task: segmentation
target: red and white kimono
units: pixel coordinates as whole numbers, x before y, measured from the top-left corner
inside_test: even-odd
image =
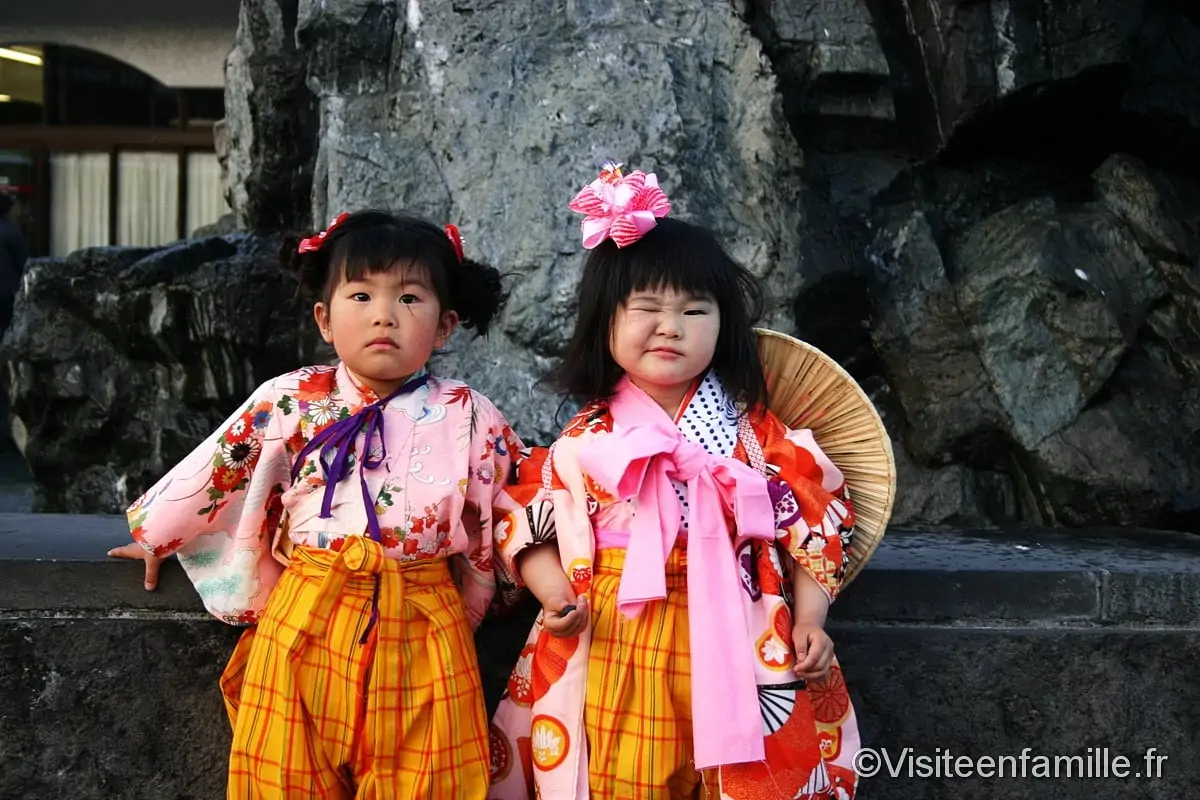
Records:
[[[851,760],[859,745],[858,723],[837,661],[826,681],[805,684],[794,676],[791,601],[794,568],[803,569],[835,600],[846,566],[855,517],[843,476],[806,430],[790,430],[765,409],[741,414],[712,372],[699,379],[674,420],[626,379],[609,398],[592,402],[568,425],[552,448],[525,453],[510,494],[527,512],[508,516],[496,529],[498,552],[507,579],[521,586],[515,558],[525,549],[555,539],[565,573],[592,604],[592,621],[582,635],[555,639],[536,621],[491,726],[492,798],[677,798],[701,796],[728,798],[852,798],[857,787]]]

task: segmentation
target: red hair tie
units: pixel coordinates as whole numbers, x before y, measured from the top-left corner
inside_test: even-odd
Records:
[[[323,245],[326,238],[330,234],[350,216],[348,212],[341,212],[331,223],[327,229],[311,237],[301,240],[297,251],[302,254],[306,253],[319,251]]]
[[[457,227],[452,224],[445,224],[445,231],[453,246],[459,259],[460,263],[464,261],[464,253],[463,240]]]

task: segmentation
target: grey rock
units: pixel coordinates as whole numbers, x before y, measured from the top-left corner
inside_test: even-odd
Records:
[[[920,207],[900,205],[888,209],[887,215],[876,228],[876,236],[868,255],[874,267],[873,303],[876,310],[871,331],[874,346],[886,368],[889,382],[905,412],[906,448],[917,460],[929,463],[947,459],[969,434],[1001,425],[1002,412],[970,333],[928,217]]]
[[[400,209],[461,226],[469,253],[503,271],[511,295],[487,340],[460,333],[432,365],[490,395],[528,443],[545,445],[575,408],[537,386],[569,336],[583,254],[568,201],[607,157],[659,174],[679,216],[709,225],[766,284],[771,302],[764,325],[800,335],[842,363],[877,403],[895,444],[900,483],[895,522],[1200,525],[1195,489],[1200,422],[1194,411],[1200,366],[1200,175],[1191,164],[1200,145],[1200,10],[1169,0],[1090,0],[1072,5],[960,0],[759,0],[726,4],[688,0],[465,3],[442,0],[246,0],[227,72],[229,117],[216,132],[238,229],[260,232],[325,223],[341,210],[366,206]],[[90,492],[103,497],[129,463],[143,485],[150,475],[147,456],[132,446],[109,447],[104,465],[93,455],[104,439],[159,441],[159,466],[197,440],[258,367],[248,352],[291,335],[296,353],[310,334],[306,310],[269,335],[242,328],[220,347],[178,319],[222,318],[226,301],[251,321],[277,312],[271,303],[249,311],[202,282],[209,264],[241,260],[249,244],[226,236],[186,252],[92,251],[58,276],[65,300],[26,303],[33,328],[58,326],[69,335],[22,334],[9,370],[24,397],[12,424],[59,508]],[[123,313],[93,310],[96,286],[116,275]],[[109,375],[149,375],[122,395],[98,378]],[[155,399],[137,430],[122,414],[144,395]],[[91,433],[63,434],[41,411],[53,408],[61,426]]]
[[[1143,342],[1127,357],[1100,397],[1067,426],[1040,443],[1030,455],[1031,477],[1047,524],[1075,526],[1101,518],[1115,525],[1131,525],[1150,518],[1164,526],[1191,528],[1200,514],[1200,468],[1195,455],[1200,444],[1200,387],[1196,373],[1180,372],[1167,343]]]
[[[981,3],[968,0],[904,0],[896,2],[872,2],[874,19],[895,78],[897,115],[908,118],[914,144],[925,154],[936,153],[950,142],[958,127],[1003,98],[1057,81],[1066,81],[1093,70],[1124,64],[1134,56],[1144,15],[1143,4],[1118,0],[1094,0],[1065,4],[1026,3],[1003,0]]]
[[[752,24],[755,35],[761,39],[782,82],[797,89],[787,95],[788,116],[822,116],[893,120],[895,115],[888,60],[881,46],[868,4],[862,0],[766,0],[753,4]]]
[[[215,236],[222,236],[237,232],[237,224],[235,214],[228,213],[223,215],[214,223],[197,228],[189,238],[201,238]]]
[[[1149,305],[1165,295],[1165,285],[1126,227],[1108,214],[1088,211],[1058,212],[1050,201],[1037,200],[1005,210],[968,230],[949,247],[956,298],[990,387],[1004,410],[1009,430],[1019,444],[1029,449],[1073,420],[1106,382],[1136,336]]]
[[[195,446],[264,380],[311,361],[313,339],[308,311],[294,302],[295,283],[277,262],[278,239],[239,235],[185,241],[162,249],[102,248],[80,251],[64,259],[38,259],[29,264],[13,322],[2,345],[13,435],[38,485],[38,511],[119,512]]]
[[[897,456],[900,481],[897,520],[1022,522],[1074,526],[1098,523],[1194,526],[1198,508],[1196,448],[1200,425],[1195,399],[1200,375],[1200,270],[1194,255],[1194,205],[1200,198],[1193,182],[1118,153],[1095,171],[1096,200],[1078,204],[1038,197],[987,213],[1011,182],[999,182],[991,200],[933,205],[911,199],[878,209],[873,220],[875,236],[866,253],[872,266],[871,338],[897,410],[888,426],[904,444]],[[895,191],[905,196],[954,199],[972,182],[930,170]]]
[[[1121,101],[1121,108],[1155,120],[1157,128],[1167,137],[1200,128],[1200,9],[1194,3],[1165,1],[1145,3],[1143,24],[1136,38],[1138,56],[1134,59]]]
[[[295,37],[299,0],[242,0],[236,43],[225,60],[226,118],[217,136],[219,156],[227,180],[228,198],[239,229],[254,231],[276,231],[302,228],[308,224],[316,130],[313,98],[304,84],[305,56],[297,47]]]
[[[1119,152],[1105,160],[1093,174],[1098,199],[1133,229],[1143,247],[1165,259],[1186,263],[1200,258],[1200,183],[1182,176],[1171,175],[1149,168],[1143,160]]]
[[[736,258],[762,277],[771,299],[765,325],[792,331],[791,304],[810,266],[801,259],[800,154],[783,117],[775,80],[746,24],[726,5],[693,1],[620,6],[603,2],[483,4],[467,9],[443,2],[417,4],[331,1],[302,5],[296,33],[308,54],[308,85],[319,99],[320,143],[315,162],[314,221],[323,221],[344,209],[368,206],[411,210],[437,221],[458,223],[472,255],[514,275],[509,301],[494,335],[464,351],[463,376],[499,400],[515,386],[523,393],[568,339],[576,301],[574,289],[583,258],[578,236],[580,218],[565,207],[607,156],[658,175],[677,215],[712,226]],[[546,436],[560,401],[543,394],[518,395],[534,437]]]

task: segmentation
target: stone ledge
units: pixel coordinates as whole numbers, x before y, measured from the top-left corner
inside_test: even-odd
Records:
[[[950,624],[957,626],[1195,626],[1200,618],[1200,535],[1159,531],[980,531],[941,529],[891,529],[867,567],[830,611],[835,623]],[[204,609],[175,560],[165,563],[158,590],[148,593],[140,585],[140,565],[106,557],[107,549],[130,541],[121,516],[0,514],[0,612],[10,616],[128,616],[132,614],[204,614]]]
[[[858,717],[863,743],[899,760],[907,748],[911,756],[1070,757],[1105,748],[1140,768],[1149,749],[1168,756],[1156,780],[1004,779],[880,775],[864,782],[856,800],[939,800],[946,797],[988,797],[997,800],[1118,800],[1195,796],[1200,768],[1190,756],[1200,738],[1200,688],[1194,666],[1200,658],[1200,536],[1155,532],[937,531],[892,530],[868,567],[833,610],[830,628]],[[68,797],[74,800],[215,800],[222,797],[230,734],[216,683],[239,632],[207,616],[178,564],[167,562],[158,592],[148,593],[141,588],[140,565],[106,558],[108,548],[129,541],[121,517],[0,515],[0,797],[18,800]],[[511,615],[486,621],[476,637],[489,712],[498,701],[536,609],[528,603]]]

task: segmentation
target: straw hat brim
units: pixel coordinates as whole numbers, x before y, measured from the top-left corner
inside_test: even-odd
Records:
[[[881,541],[892,512],[896,489],[896,465],[890,437],[876,409],[860,386],[839,364],[815,347],[788,335],[765,329],[756,329],[758,347],[768,385],[768,408],[790,429],[809,429],[818,446],[843,473],[854,508],[856,522],[851,541],[849,564],[841,584],[843,589],[859,574]]]

